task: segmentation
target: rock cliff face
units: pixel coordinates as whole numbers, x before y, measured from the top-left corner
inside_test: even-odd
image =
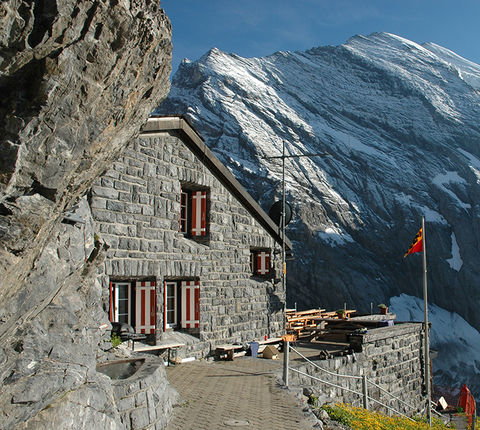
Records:
[[[0,109],[0,350],[2,391],[0,395],[0,428],[39,428],[39,422],[28,424],[39,411],[47,424],[49,414],[61,413],[65,420],[63,428],[83,428],[84,423],[96,423],[87,428],[123,428],[113,404],[108,378],[95,372],[96,350],[108,334],[99,328],[107,317],[101,306],[101,289],[93,280],[103,245],[95,235],[86,200],[81,198],[96,177],[106,170],[131,138],[136,135],[150,112],[167,94],[171,60],[171,31],[169,22],[156,1],[146,0],[73,1],[27,2],[19,0],[6,0],[0,6],[0,91],[2,95]],[[75,203],[81,222],[61,222]]]

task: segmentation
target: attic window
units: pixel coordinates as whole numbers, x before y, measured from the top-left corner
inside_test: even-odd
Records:
[[[271,255],[271,250],[267,249],[255,249],[251,251],[251,268],[252,274],[256,276],[267,277],[272,274]]]
[[[180,201],[179,227],[179,231],[187,237],[197,239],[205,238],[208,234],[208,189],[202,189],[194,186],[182,185]]]

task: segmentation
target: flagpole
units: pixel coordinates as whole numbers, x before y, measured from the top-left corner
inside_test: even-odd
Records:
[[[430,376],[431,372],[430,365],[429,336],[428,304],[427,270],[426,240],[425,217],[422,215],[423,251],[423,285],[424,307],[424,340],[425,374],[427,397],[427,416],[430,427],[431,425],[431,391]]]

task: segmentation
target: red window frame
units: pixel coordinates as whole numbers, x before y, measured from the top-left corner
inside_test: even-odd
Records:
[[[179,226],[179,231],[187,237],[199,239],[208,236],[208,224],[207,220],[208,210],[208,190],[190,189],[186,189],[182,188],[181,192],[180,201]]]

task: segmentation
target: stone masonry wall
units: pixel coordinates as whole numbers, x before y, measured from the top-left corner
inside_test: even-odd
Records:
[[[349,355],[323,360],[314,361],[317,365],[332,372],[345,375],[359,376],[365,374],[368,380],[374,383],[412,407],[398,401],[371,384],[367,384],[369,396],[408,415],[414,415],[425,407],[426,398],[423,394],[423,375],[422,324],[406,323],[393,326],[374,329],[363,335],[362,352],[357,352]],[[333,399],[337,402],[351,403],[356,406],[362,406],[362,396],[316,381],[292,371],[289,375],[293,385],[310,386],[321,396]],[[362,381],[358,379],[336,377],[316,368],[309,364],[294,365],[295,368],[305,373],[360,393],[362,393]],[[375,409],[383,409],[376,403],[370,400],[370,408]]]
[[[105,265],[105,273],[112,279],[149,279],[157,281],[157,338],[161,338],[163,325],[163,280],[194,278],[200,281],[200,342],[196,349],[208,353],[217,343],[244,342],[281,334],[283,326],[283,306],[286,297],[280,283],[252,276],[250,265],[250,247],[268,248],[272,251],[281,249],[259,223],[185,145],[174,131],[158,134],[154,137],[142,137],[132,141],[122,156],[96,183],[92,189],[90,201],[100,236],[110,245]],[[178,233],[180,206],[181,183],[192,183],[209,188],[209,235],[207,242],[199,243]],[[280,269],[280,261],[274,261],[277,277]]]
[[[151,359],[147,357],[146,361],[134,375],[126,379],[122,379],[113,381],[113,393],[118,410],[120,414],[120,418],[126,429],[153,429],[157,430],[164,429],[167,424],[174,404],[178,397],[178,393],[168,384],[164,370],[163,361]]]

